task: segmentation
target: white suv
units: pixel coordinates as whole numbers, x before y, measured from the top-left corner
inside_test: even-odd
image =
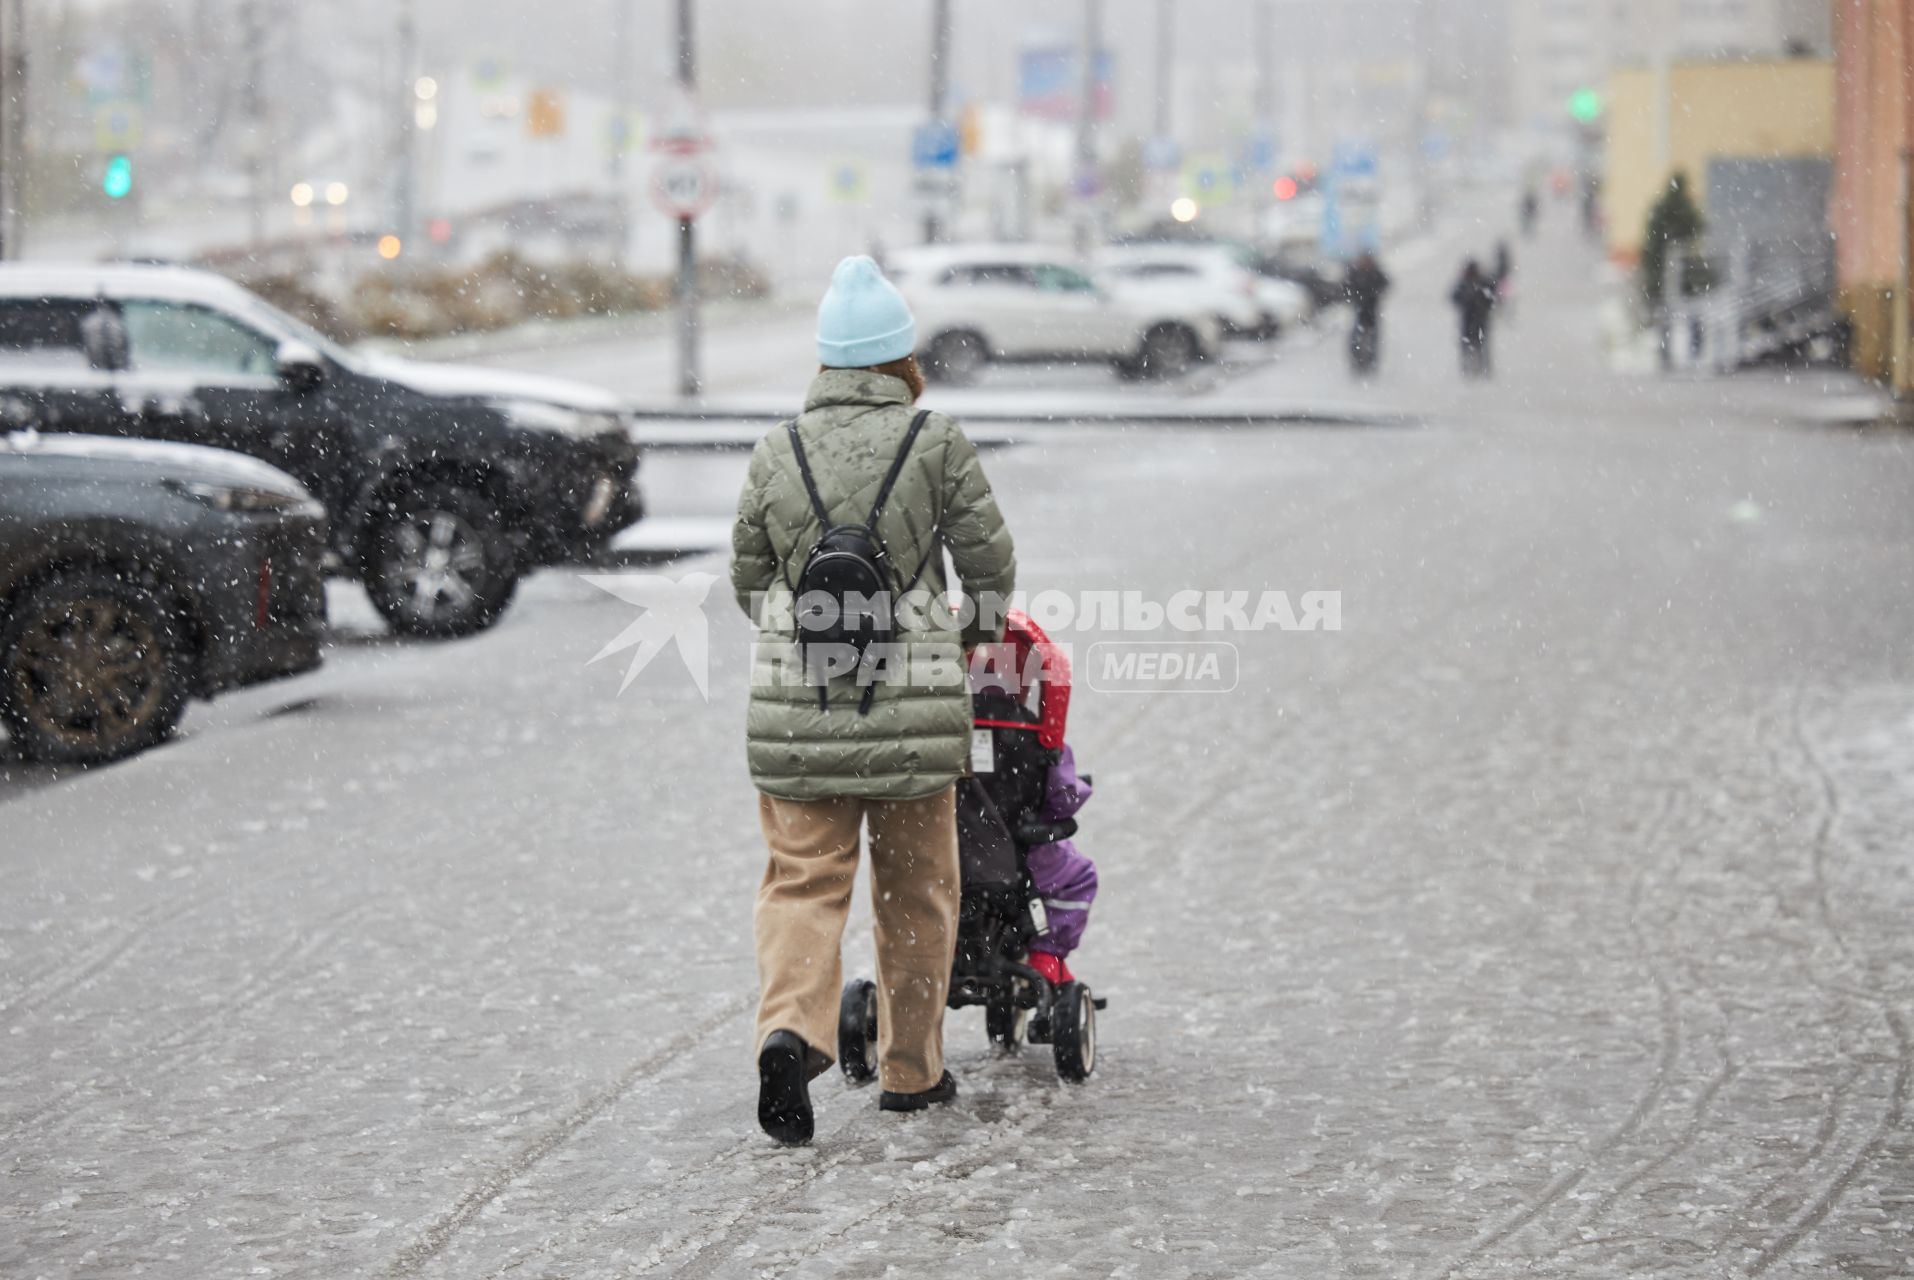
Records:
[[[1105,250],[1098,263],[1120,295],[1207,310],[1219,318],[1225,333],[1263,339],[1275,338],[1285,327],[1306,321],[1311,303],[1305,291],[1287,282],[1266,278],[1245,266],[1228,246],[1150,244],[1118,247]]]
[[[912,306],[918,328],[920,357],[928,378],[957,385],[974,381],[989,362],[1049,360],[1106,362],[1131,377],[1175,377],[1218,352],[1222,334],[1216,317],[1201,307],[1117,293],[1060,253],[1039,247],[964,245],[920,249],[894,254],[886,269]]]

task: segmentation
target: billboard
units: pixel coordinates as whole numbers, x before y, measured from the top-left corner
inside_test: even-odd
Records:
[[[1074,46],[1027,47],[1020,55],[1018,108],[1023,115],[1056,120],[1076,119],[1083,78],[1078,48]],[[1095,119],[1107,120],[1112,113],[1114,56],[1107,48],[1097,55],[1095,66],[1096,86],[1092,105]]]

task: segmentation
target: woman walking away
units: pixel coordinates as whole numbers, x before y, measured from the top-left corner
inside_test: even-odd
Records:
[[[953,419],[913,410],[924,384],[914,357],[915,325],[907,305],[869,257],[842,261],[818,312],[819,369],[799,419],[766,435],[754,451],[733,534],[733,584],[740,604],[759,626],[747,727],[747,754],[770,856],[755,906],[755,935],[761,991],[756,1030],[760,1125],[782,1144],[807,1143],[815,1128],[807,1083],[832,1065],[840,1000],[840,947],[859,855],[860,824],[869,830],[878,978],[880,1109],[909,1112],[955,1098],[957,1086],[943,1064],[942,1026],[960,893],[953,785],[967,763],[972,728],[963,647],[997,639],[1015,574],[1012,543],[972,445]],[[962,630],[943,608],[879,609],[876,623],[832,594],[862,573],[888,596],[941,602],[946,595],[943,551],[947,550],[971,605]],[[808,612],[824,596],[826,623]]]

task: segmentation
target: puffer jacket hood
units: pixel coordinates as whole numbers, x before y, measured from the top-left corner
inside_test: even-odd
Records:
[[[807,682],[790,627],[792,582],[821,532],[783,425],[764,436],[754,451],[733,532],[732,582],[739,604],[759,626],[747,723],[747,757],[753,780],[767,794],[798,801],[842,797],[900,799],[932,794],[952,782],[966,768],[971,728],[969,693],[960,646],[998,638],[977,621],[961,632],[947,628],[936,613],[902,610],[901,654],[894,677],[877,681],[868,714],[858,714],[862,689],[851,675],[831,680],[827,707],[820,707],[817,687]],[[1014,548],[973,446],[953,419],[933,412],[923,426],[877,527],[899,582],[923,565],[912,596],[935,601],[948,592],[940,546],[948,551],[967,596],[1008,597],[1014,586]],[[833,522],[864,522],[915,413],[904,381],[864,369],[829,369],[816,376],[797,424],[824,504]]]

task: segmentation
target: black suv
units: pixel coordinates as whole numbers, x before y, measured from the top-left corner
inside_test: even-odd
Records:
[[[491,625],[510,601],[522,572],[539,564],[593,556],[641,513],[629,416],[609,393],[572,383],[458,366],[439,366],[347,351],[229,281],[175,266],[0,266],[0,427],[152,438],[215,446],[257,456],[297,478],[326,506],[337,565],[361,578],[382,615],[401,634],[461,636]]]
[[[189,696],[203,696],[318,666],[324,622],[325,512],[294,480],[269,466],[222,451],[167,444],[19,433],[0,436],[0,714],[18,751],[31,760],[101,762],[150,746],[172,732]]]

